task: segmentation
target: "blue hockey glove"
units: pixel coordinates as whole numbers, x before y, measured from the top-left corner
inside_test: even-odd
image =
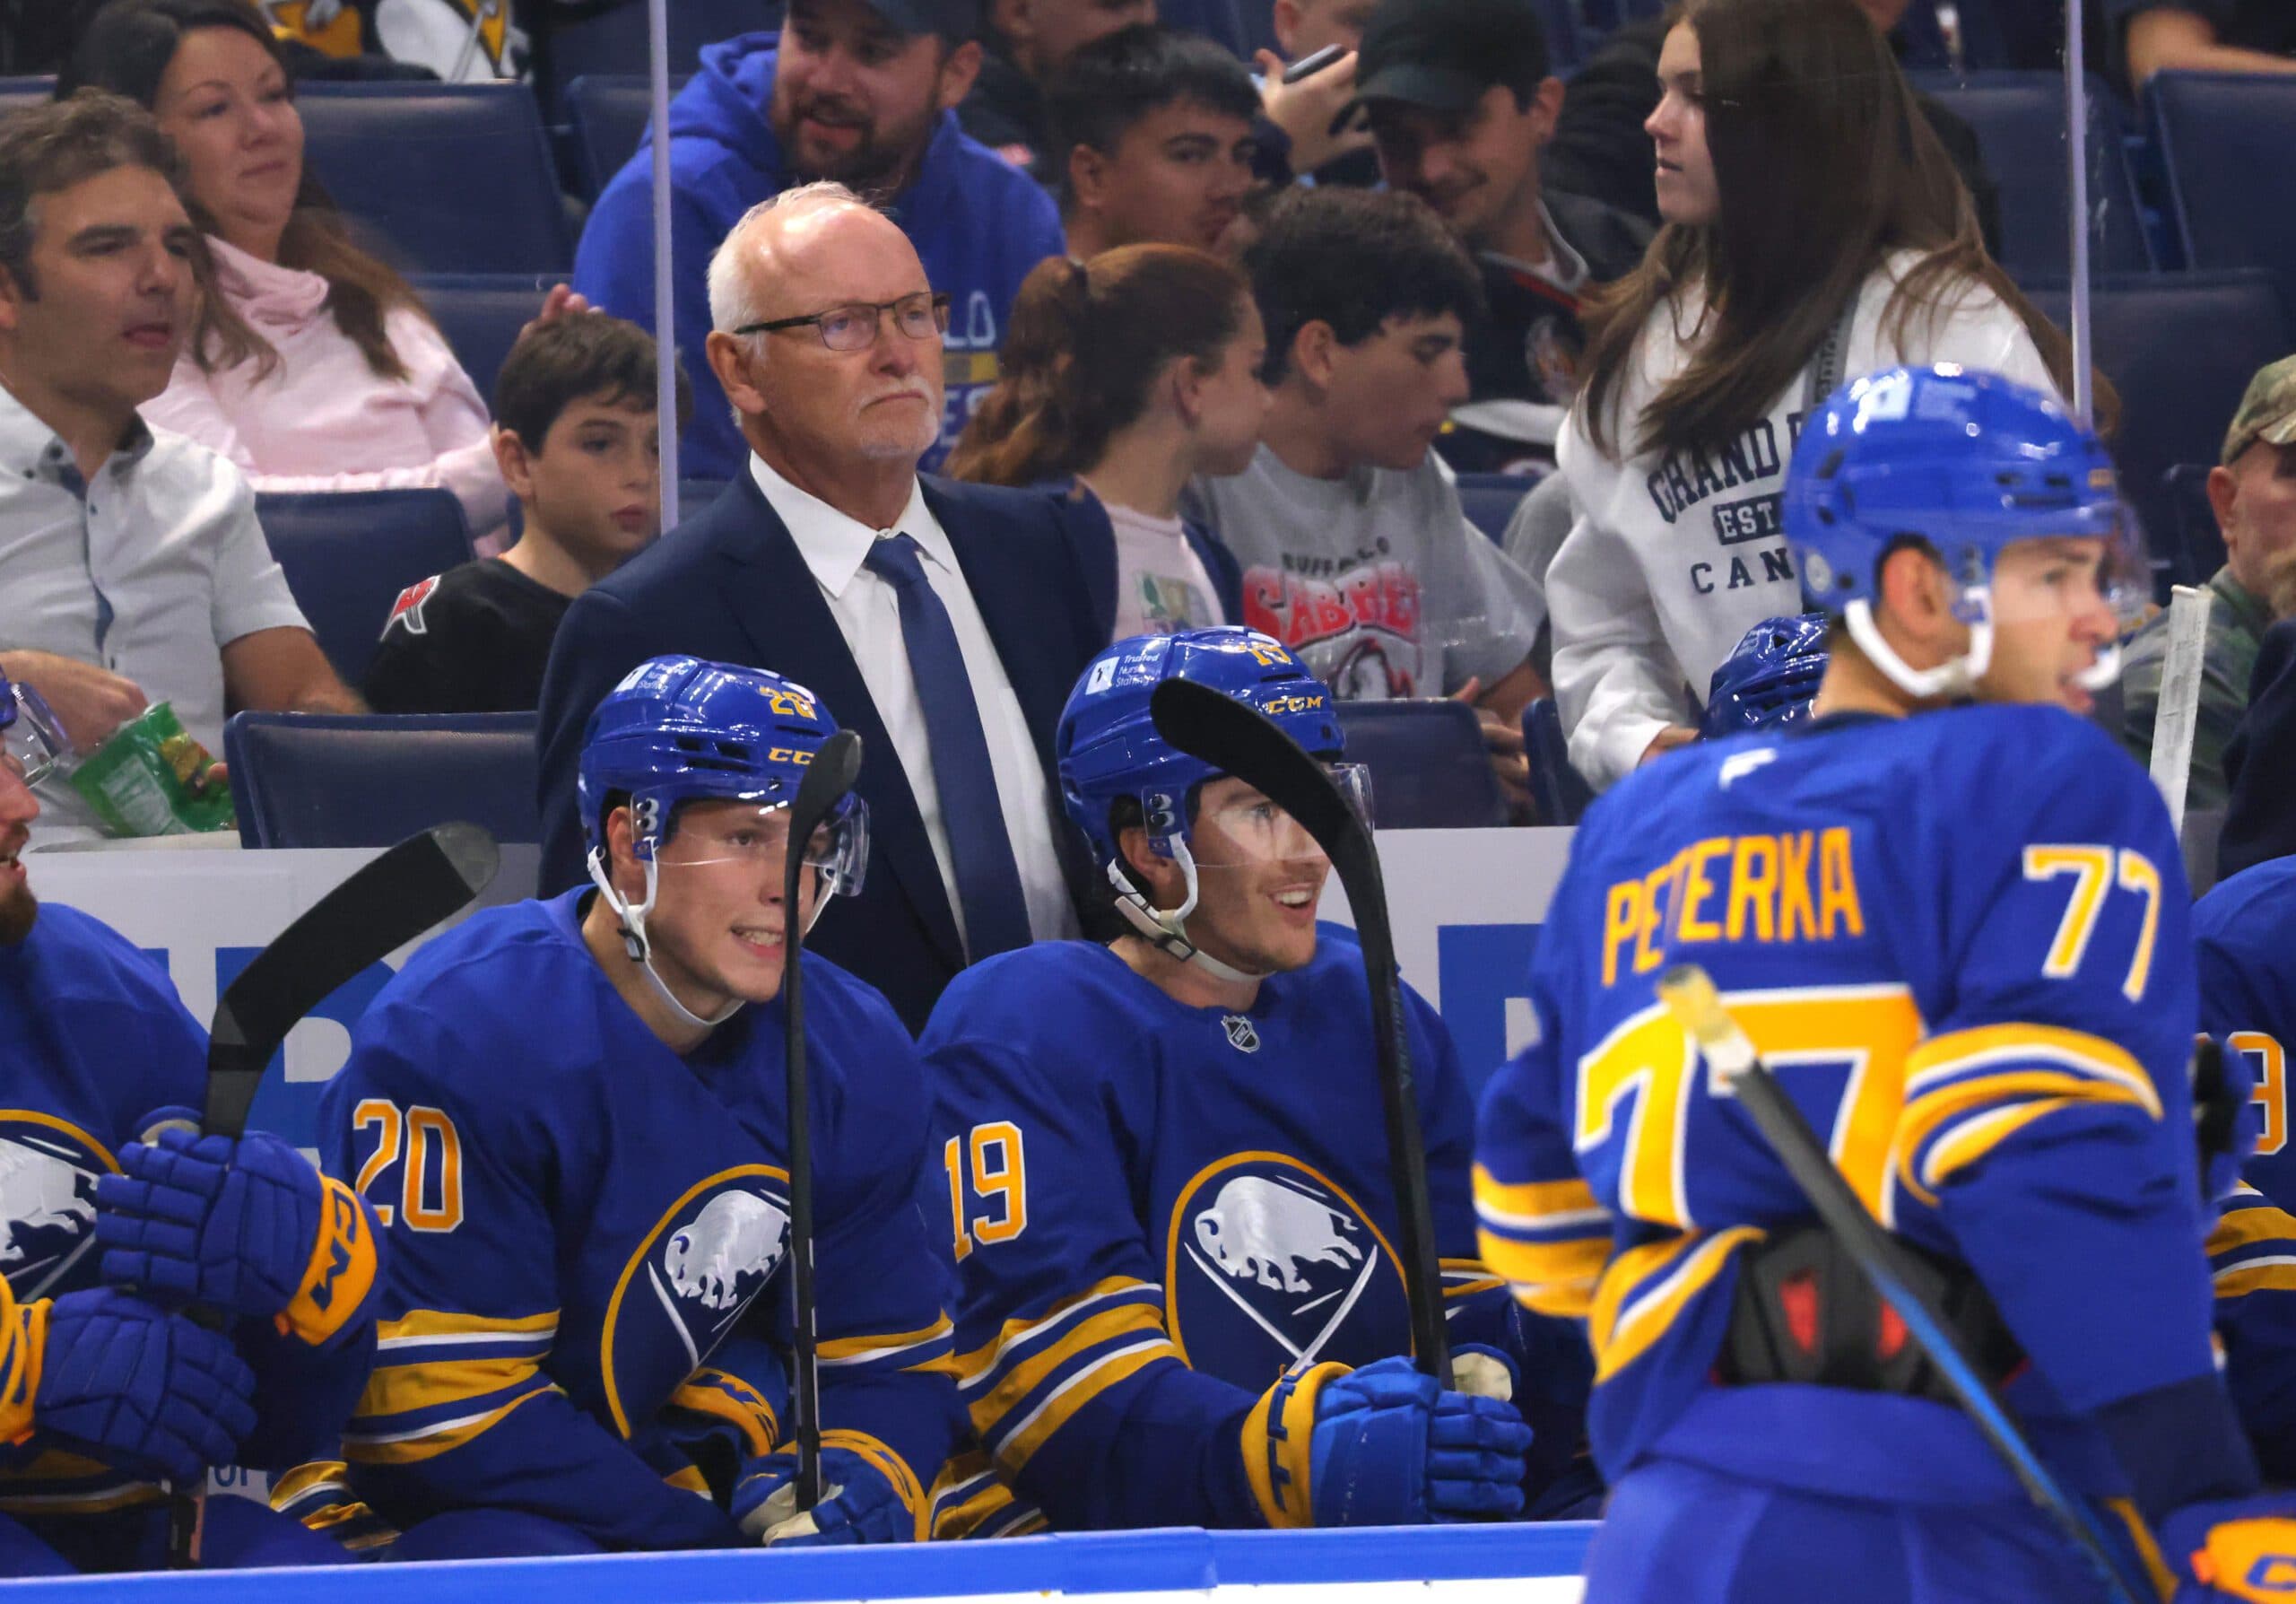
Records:
[[[2162,1556],[2179,1581],[2174,1604],[2217,1604],[2223,1600],[2254,1601],[2257,1604],[2281,1604],[2296,1591],[2296,1498],[2281,1492],[2244,1499],[2196,1504],[2177,1511],[2161,1522],[2158,1535]]]
[[[1749,630],[1711,677],[1700,733],[1708,739],[1787,725],[1805,718],[1828,662],[1825,617],[1814,615],[1768,618]]]
[[[31,1408],[34,1430],[85,1448],[111,1465],[180,1478],[197,1475],[209,1466],[230,1463],[257,1419],[250,1400],[255,1378],[226,1338],[118,1290],[96,1288],[59,1297],[45,1309],[45,1342]]]
[[[731,1512],[744,1534],[768,1546],[800,1547],[910,1541],[916,1538],[916,1515],[884,1472],[863,1455],[849,1449],[825,1446],[822,1454],[823,1499],[815,1508],[800,1513],[796,1507],[796,1458],[794,1449],[778,1451],[760,1460],[735,1490]]]
[[[233,1141],[168,1126],[150,1143],[130,1143],[120,1153],[123,1173],[99,1179],[97,1230],[103,1277],[158,1297],[197,1302],[242,1315],[272,1320],[283,1336],[291,1332],[314,1347],[325,1346],[363,1315],[379,1284],[379,1239],[368,1207],[341,1181],[322,1175],[281,1138],[257,1131]]]
[[[1412,1524],[1481,1516],[1509,1516],[1520,1512],[1525,1454],[1533,1435],[1510,1403],[1441,1389],[1403,1357],[1384,1360],[1325,1382],[1318,1395],[1311,1442],[1309,1491],[1315,1525],[1321,1527]]]

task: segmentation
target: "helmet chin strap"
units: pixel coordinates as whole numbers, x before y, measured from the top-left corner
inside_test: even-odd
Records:
[[[1850,602],[1843,611],[1843,622],[1861,652],[1899,688],[1918,702],[1944,697],[1973,695],[1989,665],[1993,643],[1993,629],[1988,596],[1983,587],[1972,587],[1963,592],[1963,604],[1972,611],[1969,650],[1931,669],[1914,669],[1885,641],[1873,617],[1869,601],[1863,598]]]
[[[633,906],[613,888],[604,865],[604,847],[594,849],[586,862],[591,878],[620,921],[620,929],[629,957],[637,963],[659,998],[680,1018],[695,1028],[709,1029],[727,1022],[745,1005],[738,997],[714,1016],[700,1016],[684,1005],[661,978],[651,962],[650,946],[645,928],[658,892],[658,866],[650,856],[644,859],[647,890],[642,902]]]
[[[1206,954],[1186,937],[1185,922],[1199,900],[1198,871],[1185,840],[1175,837],[1171,842],[1172,855],[1185,876],[1186,897],[1178,910],[1157,910],[1133,885],[1117,859],[1110,859],[1106,873],[1117,896],[1118,911],[1142,936],[1172,957],[1194,964],[1224,981],[1248,982],[1265,978],[1265,972],[1242,971]]]

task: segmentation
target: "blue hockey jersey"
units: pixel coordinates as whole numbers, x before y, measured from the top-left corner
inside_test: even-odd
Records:
[[[2145,1395],[2214,1398],[2192,1429],[2218,1436],[2179,1451],[2245,1463],[2213,1375],[2210,1291],[2187,1075],[2196,1007],[2187,898],[2177,841],[2146,779],[2100,731],[2055,709],[1983,706],[1892,719],[1841,717],[1795,737],[1760,736],[1702,745],[1638,771],[1589,812],[1546,920],[1530,984],[1542,1038],[1494,1079],[1481,1111],[1476,1184],[1484,1257],[1533,1308],[1585,1317],[1598,1367],[1589,1424],[1599,1463],[1615,1478],[1653,1450],[1774,1484],[1930,1504],[2021,1495],[1958,1410],[1926,1400],[1835,1389],[1717,1386],[1710,1375],[1727,1330],[1739,1251],[1811,1211],[1751,1121],[1709,1079],[1652,987],[1670,963],[1702,963],[1857,1193],[1898,1235],[1974,1271],[2031,1361],[2007,1394],[2069,1481],[2104,1496],[2135,1492],[2146,1473],[2096,1425],[2107,1411]]]
[[[611,1548],[693,1547],[735,1541],[718,1477],[689,1450],[672,1423],[701,1415],[731,1422],[744,1457],[768,1451],[778,1439],[779,1353],[788,1338],[784,1017],[780,1004],[746,1008],[681,1058],[624,1003],[580,937],[585,891],[481,913],[419,951],[359,1022],[350,1059],[320,1103],[324,1149],[379,1210],[394,1240],[375,1370],[343,1443],[351,1491],[398,1527],[447,1509],[508,1506],[563,1521]],[[919,1199],[938,1196],[925,1152],[926,1107],[915,1049],[881,996],[831,963],[804,956],[813,1110],[823,1443],[857,1451],[885,1472],[917,1516],[962,1425],[947,1367],[946,1255],[927,1234]]]
[[[2254,866],[2218,885],[2195,905],[2193,918],[2198,967],[2201,1029],[2216,1037],[2227,1050],[2245,1054],[2257,1077],[2256,1097],[2263,1114],[2263,1129],[2255,1153],[2243,1172],[2246,1179],[2281,1209],[2296,1209],[2296,1149],[2289,1145],[2288,1048],[2296,1042],[2296,859],[2282,858]]]
[[[118,1170],[117,1151],[141,1136],[162,1110],[193,1113],[204,1103],[206,1033],[185,1009],[166,974],[117,932],[74,908],[46,903],[26,940],[0,946],[0,1267],[15,1302],[57,1297],[99,1285],[94,1229],[96,1178]],[[372,1355],[372,1324],[317,1350],[257,1319],[235,1327],[232,1337],[257,1378],[258,1427],[241,1452],[244,1464],[264,1469],[283,1468],[326,1448],[352,1406]],[[37,1428],[23,1443],[0,1446],[0,1511],[20,1517],[83,1568],[102,1568],[120,1545],[117,1524],[97,1518],[157,1502],[158,1485],[44,1442]],[[30,1356],[12,1350],[0,1357],[0,1401],[20,1398]]]
[[[973,965],[951,984],[920,1040],[931,1070],[958,1255],[960,1384],[983,1444],[1007,1481],[1060,1528],[1305,1525],[1304,1474],[1289,1485],[1246,1461],[1246,1420],[1287,1367],[1332,1360],[1354,1366],[1411,1350],[1366,979],[1351,932],[1326,926],[1310,965],[1265,980],[1248,1012],[1187,1007],[1137,974],[1111,949],[1084,942],[1040,944]],[[1498,1281],[1474,1258],[1467,1167],[1471,1111],[1448,1032],[1424,1000],[1407,991],[1405,1006],[1453,1340],[1503,1345],[1526,1364],[1519,1398],[1561,1460],[1577,1445],[1584,1377],[1533,1348],[1547,1322],[1517,1322]],[[961,1532],[996,1506],[987,1474],[944,1499],[943,1535]],[[1562,1405],[1541,1417],[1533,1395],[1544,1386]]]

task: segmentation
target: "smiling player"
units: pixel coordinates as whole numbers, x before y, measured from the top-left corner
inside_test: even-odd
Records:
[[[934,1076],[961,1282],[960,1388],[992,1461],[936,1499],[936,1534],[1014,1529],[998,1477],[1059,1528],[1400,1523],[1519,1510],[1526,1432],[1510,1392],[1545,1433],[1535,1496],[1578,1444],[1574,1373],[1551,1373],[1538,1348],[1551,1324],[1517,1315],[1469,1251],[1466,1092],[1440,1018],[1413,993],[1406,1003],[1446,1289],[1460,1352],[1451,1392],[1410,1369],[1408,1324],[1363,963],[1347,934],[1315,920],[1330,863],[1298,824],[1257,791],[1167,746],[1147,710],[1157,684],[1182,677],[1245,699],[1327,761],[1341,755],[1329,694],[1279,642],[1248,629],[1220,628],[1120,641],[1096,659],[1069,699],[1057,741],[1064,795],[1133,930],[1110,945],[1044,943],[975,965],[946,992],[921,1041]],[[1361,799],[1362,771],[1335,762],[1335,778]]]

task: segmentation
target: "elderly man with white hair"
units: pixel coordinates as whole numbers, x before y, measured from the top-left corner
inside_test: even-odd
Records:
[[[873,862],[860,894],[825,912],[811,945],[883,990],[912,1030],[920,1028],[944,986],[967,962],[1078,928],[1052,774],[1051,740],[1066,693],[1098,647],[1086,578],[1052,498],[919,475],[916,465],[938,432],[946,309],[901,229],[841,186],[824,182],[783,192],[746,214],[711,260],[709,361],[750,451],[744,470],[719,499],[577,601],[560,628],[541,698],[540,726],[544,894],[579,883],[583,873],[574,771],[588,714],[633,666],[666,651],[770,668],[809,687],[865,738],[858,792],[872,811]]]

